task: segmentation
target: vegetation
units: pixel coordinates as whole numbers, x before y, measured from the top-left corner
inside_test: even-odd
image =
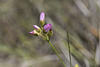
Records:
[[[99,36],[100,32],[99,34],[100,10],[100,4],[99,0],[0,0],[0,67],[63,67],[59,59],[49,44],[39,37],[34,36],[28,33],[33,29],[33,26],[31,25],[37,25],[40,27],[39,21],[39,17],[41,12],[45,12],[46,14],[46,23],[48,23],[52,24],[52,27],[53,35],[50,40],[54,46],[64,62],[65,64],[66,62],[66,67],[69,67],[70,65],[69,56],[69,52],[67,38],[67,30],[69,33],[69,42],[71,53],[71,58],[72,66],[76,65],[76,67],[79,65],[79,67],[99,67],[100,65],[100,51]]]

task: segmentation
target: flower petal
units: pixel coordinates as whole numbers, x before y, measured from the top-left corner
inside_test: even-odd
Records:
[[[51,28],[52,30],[52,25],[50,24],[48,24],[44,26],[45,33],[46,32],[48,32]]]
[[[29,32],[29,33],[33,34],[35,32],[33,31]]]
[[[36,30],[40,29],[37,25],[33,25],[33,26]]]
[[[41,12],[40,17],[40,21],[42,21],[42,23],[45,19],[45,13],[43,12]]]

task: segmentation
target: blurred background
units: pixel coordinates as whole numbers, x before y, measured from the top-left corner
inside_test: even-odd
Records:
[[[99,37],[100,31],[99,33],[100,19],[100,0],[0,0],[0,67],[63,67],[63,66],[53,50],[49,44],[40,37],[37,37],[33,35],[28,33],[29,32],[33,30],[33,25],[37,25],[40,26],[39,20],[39,16],[42,11],[44,11],[46,14],[46,23],[51,23],[53,26],[53,31],[54,33],[51,39],[51,41],[54,46],[57,50],[67,67],[69,67],[69,57],[67,40],[67,33],[66,33],[68,30],[69,34],[70,44],[72,56],[72,65],[78,64],[79,66],[80,67],[100,67],[100,50]]]

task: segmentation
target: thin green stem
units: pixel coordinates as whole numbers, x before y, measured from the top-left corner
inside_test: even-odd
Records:
[[[70,63],[70,67],[72,67],[71,60],[71,54],[69,42],[69,37],[68,32],[67,32],[68,44],[69,51]]]
[[[63,61],[58,53],[54,47],[48,39],[47,41],[53,49],[57,55],[61,62],[64,66],[65,67],[66,67]]]

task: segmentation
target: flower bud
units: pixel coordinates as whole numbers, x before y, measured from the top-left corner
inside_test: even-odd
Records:
[[[41,29],[36,25],[33,25],[33,27],[37,30]]]
[[[36,30],[32,30],[34,31],[28,32],[37,36],[40,34],[36,31]]]
[[[36,26],[38,25],[33,25],[33,27],[38,31],[36,32],[40,32],[41,31],[40,27]]]
[[[50,24],[46,24],[43,28],[45,32],[47,32],[51,30],[52,29],[52,25]]]
[[[32,31],[28,33],[32,34],[35,33],[33,32],[35,31]]]
[[[41,12],[40,17],[40,24],[43,26],[45,23],[45,13],[43,12]]]

